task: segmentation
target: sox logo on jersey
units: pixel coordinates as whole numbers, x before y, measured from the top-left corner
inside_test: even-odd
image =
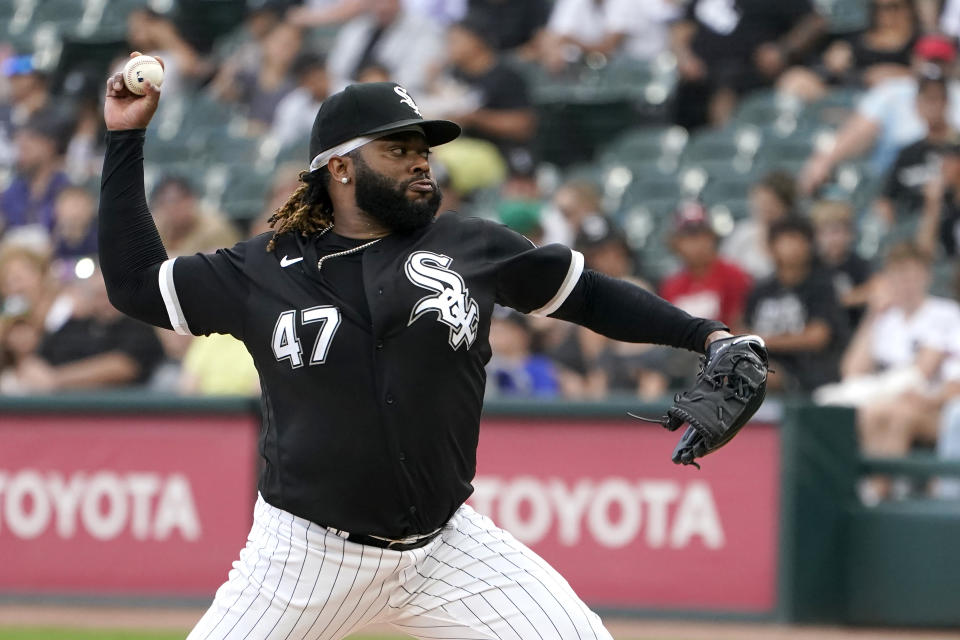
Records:
[[[416,286],[435,292],[420,299],[412,308],[408,327],[425,314],[432,311],[437,312],[437,319],[450,327],[449,343],[455,351],[464,343],[469,350],[477,336],[477,330],[479,319],[479,310],[476,301],[469,297],[469,292],[460,274],[448,268],[452,261],[451,257],[426,251],[420,251],[410,254],[405,264],[405,272],[409,280]]]

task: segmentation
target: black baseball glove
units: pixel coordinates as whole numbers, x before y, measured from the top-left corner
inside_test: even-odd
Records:
[[[755,413],[762,403],[765,396],[768,367],[768,356],[763,340],[756,335],[743,335],[717,340],[711,343],[701,362],[701,371],[693,388],[675,396],[674,404],[659,421],[636,417],[658,423],[673,432],[684,424],[689,424],[672,455],[673,463],[700,467],[696,460],[718,449],[730,441]]]

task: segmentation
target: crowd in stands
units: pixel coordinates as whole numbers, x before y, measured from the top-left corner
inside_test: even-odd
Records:
[[[454,119],[464,127],[463,138],[435,150],[434,171],[444,191],[444,214],[493,216],[538,243],[564,242],[584,254],[587,267],[650,289],[688,311],[764,337],[773,362],[772,391],[812,396],[817,402],[855,406],[865,451],[900,456],[918,443],[937,444],[949,455],[960,456],[960,308],[953,280],[960,239],[960,0],[262,0],[238,1],[237,19],[217,31],[188,28],[192,1],[149,3],[126,2],[126,25],[107,62],[88,70],[64,58],[52,65],[26,40],[0,48],[0,394],[131,386],[185,393],[257,393],[256,371],[243,347],[230,337],[186,338],[123,318],[108,305],[96,264],[96,195],[101,147],[100,82],[133,49],[163,57],[166,67],[161,105],[146,147],[149,202],[170,255],[214,250],[270,228],[266,220],[296,187],[314,114],[326,96],[352,82],[394,80],[415,96],[424,116]],[[697,357],[661,346],[619,344],[579,327],[500,309],[490,329],[489,395],[594,399],[621,392],[655,400],[693,379]],[[569,127],[548,127],[559,85],[574,115],[602,109],[589,98],[622,72],[618,90],[632,110],[639,96],[647,102],[605,140],[585,142]],[[882,498],[898,489],[877,480],[864,492]],[[14,30],[15,17],[0,10],[0,29]],[[642,76],[643,92],[627,85]]]

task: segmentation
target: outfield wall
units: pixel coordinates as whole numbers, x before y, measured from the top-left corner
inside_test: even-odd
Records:
[[[664,409],[627,400],[598,403],[489,402],[485,408],[472,507],[490,516],[554,565],[590,605],[609,611],[773,620],[960,625],[960,584],[954,589],[947,567],[957,568],[960,554],[955,547],[930,549],[931,564],[911,556],[924,573],[900,565],[886,581],[877,576],[878,557],[901,536],[913,536],[912,521],[894,517],[876,525],[877,513],[855,508],[852,491],[858,466],[850,412],[790,404],[782,411],[774,401],[723,452],[705,459],[702,470],[674,465],[668,459],[679,435],[627,417],[628,410],[654,416]],[[108,395],[0,399],[0,593],[13,597],[210,600],[247,537],[255,491],[258,404],[248,399],[186,399]],[[893,592],[933,578],[941,595],[900,612]],[[937,512],[936,530],[952,531],[950,516]],[[860,544],[848,538],[852,531],[885,544]],[[858,590],[850,581],[870,580],[869,590]]]

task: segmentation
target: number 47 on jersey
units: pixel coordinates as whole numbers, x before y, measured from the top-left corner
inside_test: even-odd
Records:
[[[313,307],[300,311],[302,325],[321,323],[309,361],[310,365],[324,364],[332,342],[341,321],[341,314],[337,307],[328,305]],[[303,352],[296,328],[297,310],[288,310],[279,315],[273,332],[272,348],[277,361],[288,360],[293,368],[303,367]]]

